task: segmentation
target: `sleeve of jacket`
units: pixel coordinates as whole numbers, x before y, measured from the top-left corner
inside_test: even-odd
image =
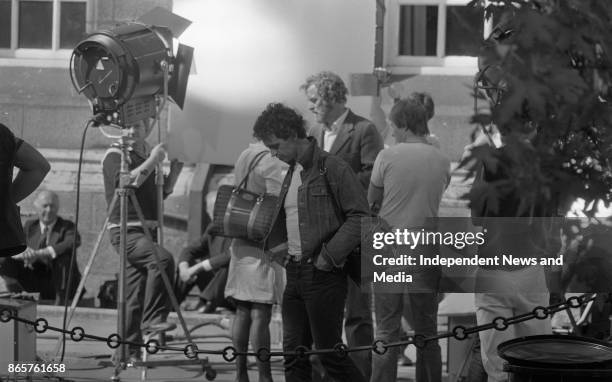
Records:
[[[330,178],[330,186],[336,200],[345,218],[344,222],[339,228],[331,239],[322,247],[322,251],[328,257],[333,260],[333,264],[337,266],[342,266],[350,252],[360,244],[361,238],[361,219],[372,216],[364,193],[356,174],[346,165],[337,165],[335,166],[328,166],[328,175]]]
[[[213,248],[217,243],[219,246],[219,253],[216,255],[211,255],[210,264],[213,270],[221,268],[229,264],[231,258],[230,247],[232,239],[218,236],[213,238]]]
[[[360,149],[361,157],[360,159],[361,163],[361,169],[357,175],[360,183],[366,190],[369,185],[373,165],[378,154],[384,147],[383,139],[376,127],[372,122],[366,120],[361,122],[363,130],[363,134],[361,140],[361,145]]]
[[[75,234],[77,238],[76,245],[77,249],[80,246],[81,242],[80,236],[76,230],[74,223],[71,221],[61,219],[62,228],[61,233],[59,240],[55,244],[51,245],[58,257],[65,256],[71,256],[74,242]]]
[[[210,257],[209,242],[209,235],[210,227],[205,230],[205,232],[199,238],[193,241],[186,246],[181,252],[177,263],[186,262],[191,265],[194,265],[195,261],[205,259]]]

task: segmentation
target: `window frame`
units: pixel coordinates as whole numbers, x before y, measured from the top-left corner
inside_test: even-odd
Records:
[[[44,65],[53,64],[54,60],[63,63],[70,58],[73,49],[60,49],[60,8],[62,2],[85,3],[85,32],[90,34],[93,17],[92,0],[9,0],[11,3],[11,39],[9,48],[0,48],[0,64],[14,64],[18,66],[23,63],[27,63],[31,60],[47,60]],[[51,48],[45,49],[19,48],[19,3],[22,1],[31,1],[45,3],[52,3],[52,29]],[[10,62],[12,60],[18,62]]]
[[[469,56],[445,56],[447,13],[448,6],[466,6],[470,0],[387,0],[385,16],[384,39],[385,43],[384,56],[384,64],[392,73],[403,74],[412,74],[416,73],[427,74],[455,74],[473,74],[477,69],[477,57]],[[436,49],[436,56],[421,56],[399,55],[400,7],[405,5],[422,6],[438,6],[438,11]],[[484,38],[492,32],[492,20],[485,20],[483,11],[483,24]]]

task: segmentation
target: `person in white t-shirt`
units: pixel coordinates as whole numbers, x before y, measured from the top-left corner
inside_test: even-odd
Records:
[[[380,206],[379,215],[394,229],[436,229],[430,225],[433,217],[437,217],[441,199],[450,179],[450,160],[437,148],[429,143],[425,137],[428,133],[426,111],[422,104],[412,98],[396,102],[389,114],[389,123],[397,144],[381,151],[375,161],[368,193],[369,205]],[[437,293],[440,276],[440,269],[436,267],[415,272],[413,282],[404,289],[404,293],[375,293],[376,329],[376,339],[389,343],[398,341],[400,336],[401,318],[405,302],[410,304],[411,322],[416,335],[428,337],[437,334],[437,314],[438,304]],[[420,382],[440,382],[442,370],[441,361],[441,350],[437,341],[432,341],[417,349],[416,372],[416,380]],[[382,355],[373,354],[372,382],[396,381],[397,376],[398,347],[391,347]],[[414,293],[417,289],[421,293]]]

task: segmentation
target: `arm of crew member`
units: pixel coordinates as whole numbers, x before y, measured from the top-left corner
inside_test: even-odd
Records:
[[[141,186],[151,174],[159,162],[163,161],[166,155],[165,144],[163,143],[158,143],[152,150],[149,156],[142,164],[131,171],[130,174],[132,180],[131,185],[137,188]]]
[[[184,164],[177,159],[173,159],[170,163],[170,169],[169,173],[165,176],[164,183],[163,194],[165,198],[171,194],[172,194],[175,185],[177,181]]]
[[[15,166],[19,168],[19,172],[13,181],[12,186],[12,194],[14,203],[18,203],[24,199],[34,191],[41,183],[50,169],[50,164],[36,149],[26,142],[23,141],[16,153]]]
[[[368,202],[371,209],[377,215],[379,211],[382,204],[384,189],[383,187],[379,187],[370,182],[368,190]]]

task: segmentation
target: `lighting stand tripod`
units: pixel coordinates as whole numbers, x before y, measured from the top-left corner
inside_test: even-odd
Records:
[[[70,323],[80,296],[103,237],[109,223],[111,213],[119,199],[120,213],[120,230],[119,253],[120,259],[117,307],[118,313],[117,330],[121,340],[125,341],[126,326],[125,278],[127,263],[127,220],[128,202],[132,203],[144,232],[146,239],[152,247],[155,260],[173,307],[177,314],[182,329],[188,342],[193,343],[190,333],[182,316],[178,302],[173,291],[173,287],[167,275],[163,270],[159,253],[159,247],[153,240],[152,236],[145,223],[145,218],[134,192],[134,187],[130,186],[131,178],[128,163],[129,150],[131,143],[131,133],[129,129],[122,129],[119,141],[119,147],[121,151],[121,158],[119,184],[109,205],[103,228],[98,237],[84,271],[83,276],[78,286],[67,317],[67,325]],[[209,363],[207,358],[199,359],[195,353],[195,359],[172,361],[157,361],[137,362],[131,365],[137,367],[178,365],[193,364],[202,365],[207,379],[211,380],[215,378],[216,373]],[[119,373],[128,366],[127,361],[126,344],[122,343],[118,346],[119,354],[111,380],[120,382]],[[60,337],[55,350],[56,358],[62,345],[62,337]]]

